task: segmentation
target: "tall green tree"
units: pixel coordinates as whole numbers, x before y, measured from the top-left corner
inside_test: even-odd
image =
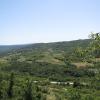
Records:
[[[81,47],[77,47],[74,51],[74,54],[77,60],[80,61],[86,61],[87,57],[86,56],[88,52],[88,51],[85,47],[85,49]]]
[[[91,49],[93,56],[98,57],[100,57],[100,33],[91,33],[90,36],[90,38],[92,41],[90,44]]]
[[[7,93],[9,98],[12,98],[13,96],[13,92],[14,80],[14,73],[11,73],[10,77],[8,90]]]
[[[80,93],[79,92],[75,90],[76,91],[71,92],[69,99],[70,100],[82,100],[81,97]]]
[[[25,91],[24,100],[33,100],[32,89],[32,81],[29,81],[28,79],[26,90]]]

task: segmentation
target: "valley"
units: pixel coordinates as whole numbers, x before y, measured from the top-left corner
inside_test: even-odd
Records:
[[[100,98],[99,94],[100,94],[100,65],[100,58],[94,58],[94,56],[90,55],[90,51],[86,49],[90,47],[91,39],[86,39],[84,40],[78,40],[65,42],[45,43],[22,45],[3,47],[5,48],[9,48],[9,50],[7,49],[3,52],[2,51],[2,46],[0,46],[0,96],[1,100],[8,98],[10,98],[6,100],[28,100],[26,96],[28,96],[28,98],[32,98],[29,100],[99,100]],[[10,94],[7,92],[7,96],[5,96],[6,94],[6,90],[10,92]]]

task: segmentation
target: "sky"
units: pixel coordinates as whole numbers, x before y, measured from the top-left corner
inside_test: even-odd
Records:
[[[90,33],[91,32],[99,32],[100,30],[100,0],[0,0],[0,45],[5,45],[20,44],[33,43],[37,43],[44,42],[44,43],[48,42],[67,41],[73,40],[82,39],[88,38],[88,36]]]

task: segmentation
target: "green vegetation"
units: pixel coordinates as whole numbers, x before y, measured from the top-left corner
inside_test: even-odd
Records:
[[[1,54],[0,57],[0,100],[100,100],[100,42],[100,33],[93,34],[93,32],[90,37],[92,38],[85,40],[80,40],[68,42],[49,43],[45,44],[41,43],[42,44],[34,44],[14,47],[13,49],[10,48],[9,50],[5,50],[6,52]]]

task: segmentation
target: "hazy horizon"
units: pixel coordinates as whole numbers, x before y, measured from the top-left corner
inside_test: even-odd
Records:
[[[68,41],[82,39],[87,39],[90,32],[99,32],[100,22],[99,18],[100,16],[100,12],[99,14],[100,9],[99,4],[100,6],[100,1],[98,0],[1,0],[0,3],[0,15],[1,13],[0,20],[0,45],[8,45],[21,44],[40,43],[56,42],[63,41]]]
[[[52,43],[65,42],[69,42],[74,41],[83,40],[90,39],[88,38],[84,38],[86,39],[82,39],[70,40],[66,41],[68,40],[62,41],[58,41],[46,42],[42,42],[30,43],[25,43],[13,44],[0,44],[0,46],[16,46],[19,45],[17,46],[22,45],[28,45],[35,44],[39,44],[44,43],[44,44],[48,43]]]

